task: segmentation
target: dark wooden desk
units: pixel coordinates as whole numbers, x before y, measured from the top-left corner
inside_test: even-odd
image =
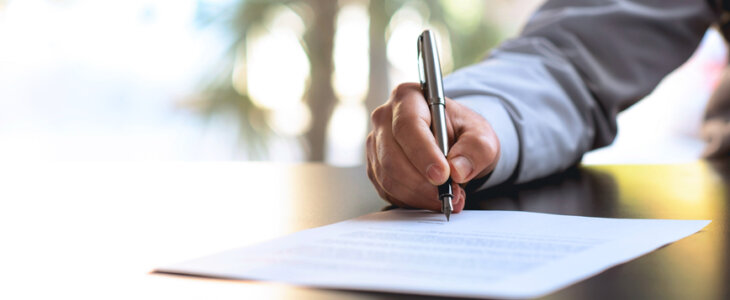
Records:
[[[274,283],[204,279],[148,273],[155,267],[262,241],[300,230],[332,223],[382,209],[386,205],[372,189],[362,168],[337,168],[314,164],[228,163],[60,163],[5,165],[0,171],[1,226],[3,242],[0,277],[4,282],[0,298],[83,298],[268,299],[423,299],[415,296],[303,288]],[[728,234],[728,201],[730,197],[730,163],[699,162],[679,165],[583,166],[535,183],[470,195],[467,209],[506,209],[602,217],[708,219],[714,220],[704,231],[548,296],[554,299],[646,299],[730,299],[730,238]]]
[[[730,299],[730,237],[728,227],[728,204],[730,200],[730,162],[719,161],[677,165],[626,165],[581,167],[544,180],[514,188],[503,188],[487,193],[477,193],[468,202],[468,209],[504,209],[600,217],[635,218],[699,219],[709,219],[713,222],[701,232],[625,264],[610,269],[594,277],[548,296],[547,299]]]

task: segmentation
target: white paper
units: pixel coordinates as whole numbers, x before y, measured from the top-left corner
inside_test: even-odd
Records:
[[[237,249],[159,269],[156,271],[238,279],[268,280],[318,287],[431,295],[471,297],[528,298],[547,294],[596,274],[610,267],[630,260],[698,231],[711,221],[685,220],[619,219],[581,217],[512,211],[465,211],[451,216],[451,222],[447,223],[442,215],[426,211],[392,210],[367,215],[331,225],[303,231],[258,245]]]

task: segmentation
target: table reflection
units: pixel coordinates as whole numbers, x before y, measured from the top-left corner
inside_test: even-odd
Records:
[[[467,199],[466,209],[514,210],[599,217],[634,218],[709,219],[713,222],[701,232],[629,263],[612,268],[588,280],[549,296],[549,298],[584,298],[599,295],[603,298],[676,298],[729,299],[730,295],[726,284],[730,279],[730,264],[727,258],[730,240],[727,227],[728,207],[726,203],[730,198],[730,160],[671,165],[633,165],[583,166],[570,169],[563,173],[534,182],[517,186],[506,186],[470,194]]]

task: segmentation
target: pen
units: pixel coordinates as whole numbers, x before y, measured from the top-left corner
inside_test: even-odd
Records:
[[[445,108],[445,100],[443,92],[443,85],[439,57],[434,34],[429,30],[424,30],[422,34],[418,36],[418,59],[420,83],[425,98],[428,103],[431,114],[431,128],[438,145],[444,156],[448,155],[448,137],[446,129]],[[453,194],[451,184],[451,177],[443,184],[438,186],[438,198],[441,202],[442,206],[442,213],[446,214],[445,215],[448,222],[453,208],[452,202]]]

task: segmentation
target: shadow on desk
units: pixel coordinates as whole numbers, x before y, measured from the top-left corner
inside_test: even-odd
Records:
[[[562,173],[528,183],[515,186],[502,185],[489,190],[469,194],[465,209],[472,210],[514,210],[561,214],[606,217],[614,215],[614,210],[618,197],[617,193],[618,189],[616,182],[611,174],[603,171],[579,167],[574,167]]]

